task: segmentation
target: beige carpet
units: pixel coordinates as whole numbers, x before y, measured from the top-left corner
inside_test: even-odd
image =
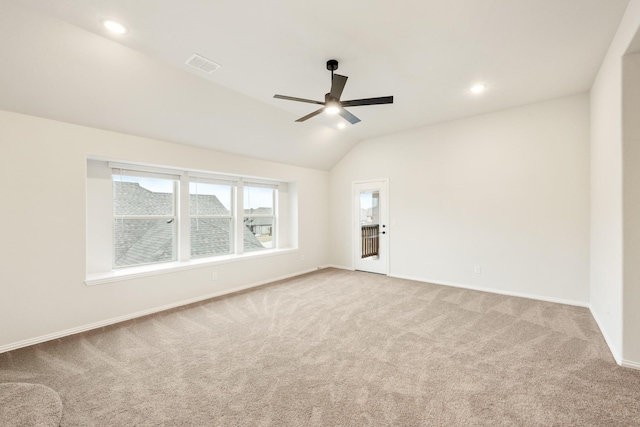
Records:
[[[616,366],[588,309],[389,278],[384,276],[328,269],[245,292],[0,355],[0,382],[41,383],[59,392],[63,405],[62,426],[211,426],[361,426],[484,425],[527,426],[574,425],[625,426],[640,425],[640,372]]]
[[[0,383],[0,426],[7,427],[59,427],[62,414],[62,404],[60,398],[56,392],[49,388],[40,384],[20,383]]]

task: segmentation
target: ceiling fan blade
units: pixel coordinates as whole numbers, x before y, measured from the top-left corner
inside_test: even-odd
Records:
[[[342,93],[348,77],[336,74],[333,76],[331,89],[329,94],[330,98],[339,100]]]
[[[324,111],[324,107],[311,113],[303,117],[296,120],[296,122],[303,122],[323,112]]]
[[[316,104],[320,105],[324,105],[324,103],[319,101],[305,99],[281,95],[276,94],[275,96],[274,94],[274,98],[286,100],[301,102],[308,103]]]
[[[361,121],[360,119],[343,108],[340,108],[338,114],[352,124],[355,124]]]
[[[393,103],[393,96],[388,96],[384,97],[381,97],[362,99],[346,101],[341,102],[341,106],[345,107],[362,106],[366,105],[389,104]]]

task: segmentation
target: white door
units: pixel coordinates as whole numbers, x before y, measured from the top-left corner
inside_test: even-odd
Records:
[[[388,268],[388,180],[377,180],[366,182],[353,182],[353,205],[354,225],[353,229],[354,243],[354,268],[357,270],[387,275]]]

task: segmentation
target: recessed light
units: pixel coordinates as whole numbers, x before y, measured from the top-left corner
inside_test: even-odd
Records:
[[[337,127],[340,129],[342,129],[346,128],[346,124],[341,122],[342,123],[338,123]]]
[[[102,22],[104,26],[105,27],[112,32],[119,34],[123,34],[127,33],[127,29],[121,24],[117,22],[110,20],[104,20]]]
[[[487,87],[483,84],[479,84],[472,86],[471,89],[470,89],[472,93],[478,94],[483,92],[486,88]]]

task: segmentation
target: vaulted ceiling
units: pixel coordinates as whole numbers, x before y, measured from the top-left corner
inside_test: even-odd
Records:
[[[589,90],[629,0],[326,0],[319,2],[292,0],[227,1],[223,0],[0,0],[0,108],[69,122],[308,167],[329,169],[361,140],[441,122],[588,91]],[[349,77],[342,99],[394,95],[395,104],[350,108],[363,122],[338,130],[339,117],[322,114],[304,123],[293,123],[317,106],[274,99],[274,93],[321,100],[330,87],[330,74],[325,67],[326,60],[335,58],[341,63],[338,72]],[[196,52],[222,65],[209,75],[184,64]],[[100,23],[105,19],[118,20],[130,30],[122,36],[109,33]],[[487,85],[483,95],[470,94],[469,88],[476,83]]]

